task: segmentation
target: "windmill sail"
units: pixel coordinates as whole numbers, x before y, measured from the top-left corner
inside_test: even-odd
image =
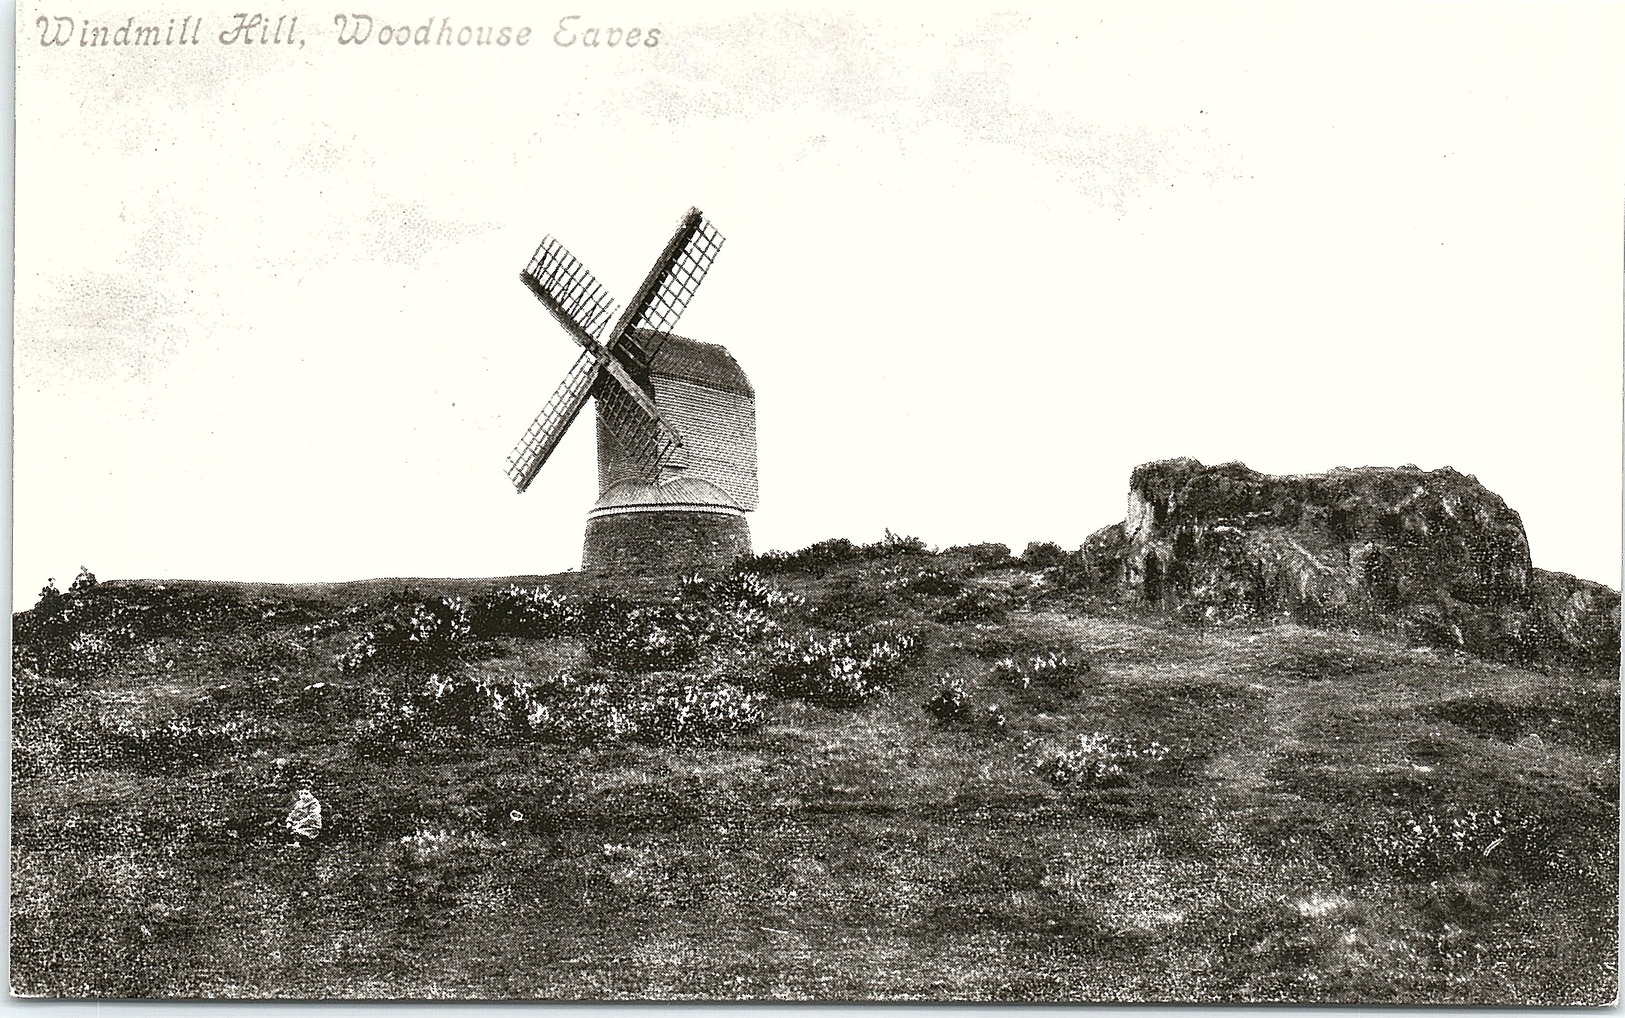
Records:
[[[606,290],[583,264],[550,234],[543,241],[521,275],[522,280],[538,299],[580,344],[590,349],[613,313],[613,301]]]
[[[602,374],[598,351],[590,349],[583,352],[534,420],[508,459],[507,474],[520,493],[526,490],[588,400]]]
[[[673,331],[719,252],[724,239],[712,224],[696,209],[691,209],[627,306],[610,341],[610,349],[639,370],[646,370],[667,335]],[[640,335],[632,330],[642,330],[648,334]]]
[[[665,469],[688,466],[688,456],[680,433],[646,390],[651,363],[693,298],[723,244],[723,237],[698,209],[689,210],[634,295],[606,335],[605,326],[614,316],[614,304],[607,291],[578,260],[551,235],[545,238],[521,274],[521,280],[585,350],[509,457],[507,474],[520,492],[526,490],[589,399],[597,397],[601,425],[632,460],[633,468],[655,481]]]
[[[648,479],[656,479],[663,468],[686,465],[682,438],[659,411],[654,402],[618,363],[612,359],[605,365],[613,379],[601,386],[597,396],[600,418],[616,441],[634,461],[644,465]]]

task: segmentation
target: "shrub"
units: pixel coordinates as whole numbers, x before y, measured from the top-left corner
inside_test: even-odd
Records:
[[[975,622],[1001,618],[1005,615],[1006,599],[984,588],[972,586],[961,591],[935,612],[933,617],[941,623]]]
[[[429,677],[419,688],[402,693],[379,688],[369,691],[356,731],[356,750],[363,755],[392,756],[414,743],[441,744],[456,733],[503,741],[534,739],[577,747],[629,741],[668,745],[700,743],[755,729],[765,722],[764,697],[724,681],[688,675],[655,675],[632,679],[602,669],[563,670],[536,682],[516,678],[469,675]]]
[[[402,836],[379,855],[386,873],[385,886],[399,898],[423,904],[454,900],[459,888],[478,879],[479,874],[489,869],[487,857],[499,850],[499,845],[480,831],[460,832],[455,829],[433,828],[419,822],[411,834]]]
[[[1020,559],[1022,566],[1029,569],[1041,569],[1065,565],[1069,557],[1067,552],[1054,542],[1031,542],[1026,547]]]
[[[437,597],[415,604],[403,618],[385,619],[368,628],[336,661],[341,673],[359,674],[381,667],[411,669],[442,667],[453,660],[472,632],[469,601],[459,597]]]
[[[779,620],[805,604],[804,596],[780,589],[754,573],[739,571],[721,579],[708,579],[698,576],[685,577],[679,587],[678,602],[709,617],[704,620],[704,643],[753,644],[759,642],[779,629]]]
[[[680,604],[635,607],[618,617],[606,616],[595,625],[589,637],[588,652],[593,665],[635,672],[677,669],[694,661],[709,636],[706,614]]]
[[[167,773],[202,766],[228,753],[239,752],[249,743],[264,737],[265,732],[259,725],[239,717],[226,717],[204,710],[155,722],[128,716],[100,717],[62,729],[64,762],[73,767],[131,766],[146,772]]]
[[[1497,808],[1467,808],[1451,805],[1433,809],[1411,809],[1391,818],[1368,835],[1368,856],[1390,874],[1412,880],[1427,880],[1479,865],[1494,865],[1523,850],[1523,829]]]
[[[739,564],[740,569],[766,574],[805,573],[820,575],[839,565],[859,561],[884,559],[900,555],[927,553],[928,549],[923,540],[916,537],[900,535],[886,529],[882,540],[872,544],[858,545],[845,538],[837,538],[819,542],[795,552],[772,551],[742,559]]]
[[[870,558],[890,557],[894,555],[923,553],[928,550],[924,541],[917,537],[898,534],[886,528],[881,542],[868,548]]]
[[[1063,689],[1070,688],[1075,680],[1090,671],[1090,665],[1073,651],[1051,649],[1019,658],[1007,656],[995,662],[992,673],[995,677],[1009,682],[1025,690],[1037,684]]]
[[[926,712],[944,724],[980,723],[993,728],[1003,728],[1007,722],[1002,707],[996,703],[987,704],[978,709],[972,697],[959,679],[945,674],[940,682],[933,696],[923,705]]]
[[[924,710],[940,721],[947,722],[962,720],[971,713],[971,698],[960,680],[945,676],[932,697],[924,705]]]
[[[903,666],[917,656],[922,646],[917,633],[891,625],[879,624],[854,632],[838,632],[824,637],[809,633],[797,638],[782,638],[767,649],[767,687],[776,695],[795,697],[830,707],[852,707],[877,694]]]
[[[843,537],[815,543],[796,552],[772,551],[743,558],[739,563],[740,568],[764,574],[803,573],[820,574],[840,564],[861,560],[865,557],[863,549]]]
[[[934,569],[924,569],[902,581],[899,586],[909,594],[933,597],[952,597],[965,591],[965,584],[959,579]]]
[[[516,584],[480,596],[474,601],[471,624],[474,635],[483,637],[498,636],[512,636],[530,638],[553,638],[580,634],[583,629],[585,614],[579,601],[571,595],[554,591],[550,586],[523,588]]]
[[[1050,782],[1059,787],[1099,788],[1119,787],[1136,783],[1157,764],[1166,759],[1169,753],[1168,748],[1154,741],[1144,746],[1138,746],[1123,738],[1095,732],[1078,737],[1075,744],[1039,753],[1035,769]]]
[[[978,568],[989,568],[1009,564],[1011,560],[1011,551],[1007,545],[1000,543],[979,543],[970,545],[959,545],[948,548],[943,554],[950,556],[958,555],[967,558]]]
[[[589,658],[594,665],[635,672],[680,670],[696,661],[708,648],[741,647],[758,643],[780,630],[779,615],[805,602],[800,596],[780,590],[753,573],[738,573],[719,580],[693,576],[682,579],[675,598],[667,603],[632,605],[610,600],[593,604],[586,617]]]
[[[764,698],[760,693],[750,693],[729,682],[688,675],[656,675],[633,681],[601,672],[580,674],[564,671],[526,693],[525,722],[528,731],[543,740],[572,745],[594,745],[608,742],[627,741],[672,745],[704,742],[752,730],[765,723]]]
[[[684,577],[680,582],[679,593],[681,600],[696,601],[726,610],[734,610],[748,608],[764,611],[782,612],[805,604],[804,596],[779,589],[757,573],[739,569],[720,579],[708,579],[698,575]]]
[[[81,566],[80,571],[70,586],[69,593],[74,594],[83,593],[97,586],[97,578],[87,567]]]

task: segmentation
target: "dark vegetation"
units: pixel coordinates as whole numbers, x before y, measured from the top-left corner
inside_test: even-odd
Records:
[[[303,587],[81,580],[14,617],[12,984],[20,994],[146,996],[760,997],[1453,1003],[1606,1003],[1617,992],[1618,664],[1570,656],[1533,662],[1486,658],[1411,628],[1253,612],[1219,617],[1119,600],[1087,551],[976,545],[938,551],[891,533],[872,546],[835,541],[749,559],[728,575],[612,584],[572,574],[510,581],[391,581]],[[283,819],[303,789],[320,799],[325,823],[312,840],[292,835]]]

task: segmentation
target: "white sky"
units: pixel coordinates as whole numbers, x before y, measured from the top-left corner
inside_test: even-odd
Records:
[[[65,583],[83,563],[102,576],[296,580],[543,572],[575,567],[594,486],[591,427],[578,425],[524,497],[502,475],[505,457],[576,351],[516,277],[543,234],[554,232],[623,300],[689,205],[701,206],[729,240],[680,330],[730,347],[757,386],[763,507],[750,518],[758,550],[899,530],[935,543],[1052,540],[1070,547],[1123,515],[1127,476],[1136,463],[1180,454],[1285,473],[1403,462],[1472,472],[1524,516],[1536,564],[1619,585],[1621,515],[1621,186],[1625,179],[1625,6],[1614,4],[1057,4],[1014,15],[896,4],[865,13],[613,4],[599,23],[661,27],[661,45],[632,52],[557,48],[550,40],[563,9],[463,4],[452,24],[531,24],[531,46],[497,51],[336,46],[331,13],[298,10],[304,48],[41,49],[31,2],[19,11],[14,591],[25,607],[48,575]],[[94,1],[58,13],[123,23]],[[208,39],[233,12],[202,9]]]

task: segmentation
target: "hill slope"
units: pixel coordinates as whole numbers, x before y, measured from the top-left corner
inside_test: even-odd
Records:
[[[444,581],[293,588],[103,582],[17,616],[14,680],[12,985],[24,994],[112,996],[382,996],[1606,1003],[1617,991],[1618,668],[1521,668],[1387,632],[1317,629],[1267,615],[1201,626],[1172,611],[1066,590],[1067,569],[981,547],[933,554],[906,538],[864,548],[837,542],[749,563],[756,572],[718,581],[608,589],[573,574],[522,583]],[[302,789],[322,803],[320,833],[302,838],[284,822]]]

